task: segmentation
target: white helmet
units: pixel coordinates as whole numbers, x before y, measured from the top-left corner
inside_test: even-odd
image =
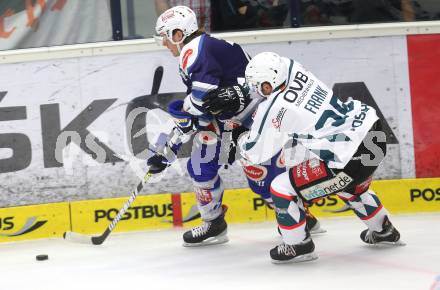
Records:
[[[286,63],[283,60],[278,54],[271,52],[262,52],[251,59],[246,68],[245,74],[246,82],[250,88],[256,89],[260,95],[264,95],[261,89],[261,85],[267,81],[272,87],[274,91],[287,80],[288,76],[288,72]]]
[[[182,42],[187,37],[198,30],[198,27],[196,15],[193,10],[185,6],[176,6],[167,10],[160,15],[157,20],[156,25],[156,33],[161,37],[167,37],[170,42],[174,44],[178,44]],[[172,39],[173,31],[177,29],[181,30],[184,36],[181,42],[175,43]]]

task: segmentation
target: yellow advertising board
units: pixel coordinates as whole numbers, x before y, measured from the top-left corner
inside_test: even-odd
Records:
[[[440,178],[427,178],[423,179],[411,179],[375,181],[372,186],[372,188],[377,194],[386,208],[392,213],[408,213],[431,212],[440,211]]]
[[[61,237],[64,232],[68,230],[85,234],[102,233],[109,225],[128,198],[118,198],[24,206],[0,209],[0,242],[6,242],[54,237]],[[197,209],[195,193],[176,193],[139,196],[127,211],[114,230],[119,232],[154,229],[163,229],[179,226],[191,227],[200,224],[200,215]],[[440,212],[440,178],[430,178],[428,179],[412,179],[376,181],[372,182],[372,188],[377,194],[386,208],[393,214],[405,213]],[[223,199],[223,203],[228,206],[226,220],[230,223],[241,223],[271,221],[275,220],[274,211],[268,208],[260,197],[248,189],[226,189]],[[336,196],[329,196],[311,205],[310,210],[318,217],[331,217],[353,215],[349,207]]]
[[[408,213],[433,212],[440,212],[440,178],[427,178],[425,179],[411,179],[389,180],[383,180],[373,181],[371,188],[377,195],[380,199],[382,203],[391,214]],[[329,217],[354,215],[350,208],[338,197],[333,195],[320,200],[310,207],[311,212],[318,217]]]
[[[70,229],[69,207],[69,203],[58,203],[35,205],[23,206],[7,208],[0,208],[0,242],[7,242],[37,239],[42,238],[61,237],[64,232]]]
[[[391,214],[408,213],[433,212],[440,212],[440,178],[427,178],[425,179],[411,179],[389,180],[383,180],[373,181],[371,188],[378,196],[383,204]],[[311,212],[318,217],[329,217],[354,215],[350,208],[338,197],[333,195],[325,198],[318,201],[310,207]],[[274,219],[274,215],[268,212],[268,220]],[[255,195],[256,199],[259,196]]]
[[[113,231],[119,232],[163,228],[168,228],[172,227],[173,214],[170,194],[158,194],[160,195],[138,196],[132,205],[126,212]],[[127,198],[115,198],[113,199],[107,199],[83,201],[71,202],[71,209],[72,231],[85,234],[100,233],[105,230],[127,200]]]

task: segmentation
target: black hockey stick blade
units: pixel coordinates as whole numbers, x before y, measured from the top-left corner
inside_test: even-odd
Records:
[[[154,73],[153,80],[152,88],[151,91],[151,95],[153,95],[158,94],[160,87],[163,75],[164,70],[162,66],[158,66],[160,67],[157,67]]]

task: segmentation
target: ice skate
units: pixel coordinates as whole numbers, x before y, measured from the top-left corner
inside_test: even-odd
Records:
[[[318,257],[314,251],[315,247],[312,240],[309,235],[304,241],[298,244],[294,245],[290,245],[283,243],[270,250],[270,255],[272,259],[272,263],[278,264],[287,263],[293,263],[309,261],[317,259]]]
[[[309,230],[310,234],[318,234],[327,232],[325,229],[321,228],[320,223],[317,219],[317,218],[312,215],[306,213],[306,221],[307,229]]]
[[[390,245],[402,246],[407,245],[400,240],[400,234],[391,223],[387,217],[385,217],[382,227],[383,229],[381,232],[365,230],[360,234],[360,237],[365,243],[373,245],[387,244]]]
[[[322,228],[319,221],[309,210],[308,205],[305,204],[304,208],[305,208],[306,223],[307,229],[310,233],[311,234],[318,234],[327,232],[326,230]],[[281,236],[281,232],[278,226],[278,232]]]
[[[306,225],[309,232],[314,235],[327,232],[325,229],[321,228],[320,223],[317,219],[317,218],[311,215],[306,215]],[[281,236],[281,232],[278,226],[277,228],[278,232]]]
[[[223,210],[222,214],[214,220],[210,221],[203,221],[202,225],[195,227],[188,231],[184,233],[183,238],[184,241],[183,246],[188,247],[193,247],[211,245],[225,243],[229,241],[227,234],[227,224],[224,218],[227,207],[222,205]]]
[[[310,234],[314,234],[325,233],[326,231],[325,229],[321,228],[320,223],[316,217],[309,211],[310,204],[306,202],[303,202],[304,204],[305,213],[306,217],[306,222],[307,228],[310,233]]]

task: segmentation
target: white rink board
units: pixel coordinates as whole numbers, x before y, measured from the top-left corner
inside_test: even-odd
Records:
[[[384,289],[413,290],[429,289],[436,290],[440,288],[430,288],[440,273],[440,253],[437,248],[440,243],[440,214],[397,216],[392,218],[393,223],[400,231],[407,247],[378,248],[363,244],[359,238],[360,231],[364,229],[364,225],[354,217],[320,220],[328,232],[314,238],[318,260],[306,263],[279,265],[271,264],[268,250],[280,242],[274,223],[232,225],[229,229],[230,242],[226,244],[200,248],[185,248],[181,246],[181,235],[184,230],[172,230],[112,235],[101,247],[69,243],[61,239],[26,242],[0,245],[0,270],[2,274],[2,289],[21,290],[42,290],[143,289],[174,290],[178,289],[207,290],[241,289],[245,290],[292,289],[320,290],[325,289],[350,290]],[[34,259],[37,254],[48,254],[50,260],[39,262]]]
[[[185,90],[176,78],[177,64],[174,59],[164,58],[164,52],[155,53],[67,59],[52,61],[35,62],[19,64],[4,64],[0,66],[0,91],[7,92],[0,103],[1,107],[26,107],[26,120],[0,121],[0,132],[25,134],[31,142],[31,152],[25,150],[26,154],[30,154],[32,161],[27,168],[15,172],[1,173],[3,194],[0,198],[0,206],[73,200],[88,198],[107,197],[118,195],[127,195],[131,185],[137,183],[136,176],[125,162],[100,164],[94,161],[89,155],[82,152],[76,144],[69,145],[64,153],[67,158],[63,167],[47,167],[44,162],[43,145],[43,130],[50,131],[50,128],[42,128],[41,107],[52,104],[59,105],[59,114],[53,113],[51,118],[60,118],[61,129],[67,125],[94,101],[116,99],[113,104],[86,128],[116,153],[126,155],[125,116],[126,105],[131,99],[151,93],[153,69],[161,65],[166,67],[161,87],[162,91]],[[0,149],[0,164],[13,154],[10,149]],[[0,135],[0,139],[11,139]]]
[[[172,58],[167,51],[127,54],[63,59],[15,64],[1,64],[0,92],[7,92],[0,101],[0,107],[25,107],[26,115],[24,119],[0,122],[0,141],[11,140],[11,136],[1,135],[12,133],[26,135],[30,142],[31,150],[26,151],[26,145],[20,145],[25,152],[19,156],[31,156],[30,164],[23,169],[0,173],[2,180],[0,200],[0,207],[16,205],[121,196],[126,196],[137,181],[136,174],[127,162],[98,164],[74,145],[69,145],[65,153],[70,155],[63,167],[47,166],[43,152],[43,132],[52,132],[53,121],[45,122],[50,126],[43,128],[41,110],[50,106],[52,116],[43,116],[50,120],[59,118],[62,129],[94,102],[108,102],[112,104],[86,128],[117,154],[128,155],[124,122],[126,104],[137,97],[150,94],[154,70],[159,66],[164,66],[164,74],[159,93],[186,91],[177,72],[177,59]],[[405,36],[369,38],[321,40],[243,45],[252,55],[268,49],[296,59],[311,70],[331,87],[336,83],[359,82],[365,83],[388,121],[400,144],[389,146],[389,154],[377,174],[379,178],[408,178],[414,176],[411,116]],[[144,193],[193,191],[188,177],[182,177],[185,167],[184,160],[181,166],[169,171],[166,177],[159,182],[148,186]],[[226,174],[226,188],[247,187],[246,181],[239,166],[233,166]],[[12,154],[11,149],[0,149],[0,168]],[[59,109],[59,117],[53,109],[54,103]]]

